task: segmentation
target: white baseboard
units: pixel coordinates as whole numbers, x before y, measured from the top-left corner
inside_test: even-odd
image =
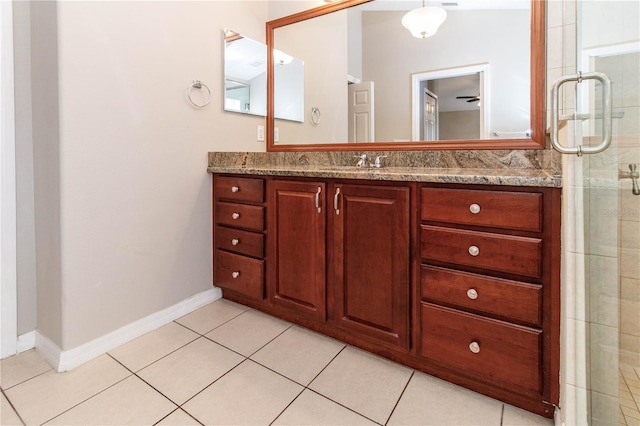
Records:
[[[70,370],[119,346],[160,327],[209,303],[222,297],[222,292],[220,288],[214,288],[197,294],[163,310],[126,325],[112,332],[70,350],[61,351],[59,347],[45,336],[36,331],[35,340],[35,346],[39,353],[59,372]]]
[[[17,348],[17,353],[24,352],[31,349],[35,347],[36,331],[32,331],[19,336],[18,335]]]

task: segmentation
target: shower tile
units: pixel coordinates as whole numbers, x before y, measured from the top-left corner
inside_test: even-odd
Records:
[[[622,58],[623,63],[622,68],[623,104],[626,107],[640,106],[640,53],[631,53],[625,54]]]
[[[591,323],[590,328],[591,341],[590,350],[590,388],[594,391],[611,396],[617,397],[619,385],[619,379],[617,374],[611,374],[612,371],[618,371],[618,344],[619,340],[618,335],[617,328],[605,326]]]
[[[596,392],[591,392],[591,413],[592,415],[590,424],[593,426],[611,426],[612,422],[619,418],[619,414],[620,408],[617,396],[612,396],[606,395]]]
[[[553,1],[548,3],[547,8],[547,28],[561,27],[563,24],[563,2],[557,1]]]
[[[619,313],[618,302],[619,304],[619,295],[618,282],[619,278],[618,269],[618,260],[615,258],[600,256],[588,255],[589,267],[588,272],[589,304],[590,308],[589,315],[589,322],[605,325],[612,327],[618,327]]]
[[[626,221],[640,221],[640,196],[634,196],[631,192],[631,184],[629,181],[628,185],[623,185],[620,196],[620,210],[622,215]],[[640,164],[637,165],[640,167]]]
[[[563,46],[562,39],[563,41],[563,27],[556,27],[547,29],[547,64],[548,68],[562,68],[563,64],[562,50]]]
[[[620,308],[621,312],[620,317],[620,332],[640,336],[640,280],[625,277],[621,277],[620,292]]]
[[[590,207],[589,216],[590,218],[587,230],[587,240],[584,242],[588,253],[604,256],[616,257],[618,249],[618,237],[617,232],[611,232],[618,229],[618,216],[617,212],[618,200],[618,193],[610,187],[592,187],[585,190],[589,192],[589,201]]]
[[[620,253],[620,275],[626,277],[640,279],[640,250],[635,249],[631,249],[621,248]]]

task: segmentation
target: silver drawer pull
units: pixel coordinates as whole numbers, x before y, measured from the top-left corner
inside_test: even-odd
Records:
[[[472,353],[476,354],[480,352],[480,346],[478,342],[473,341],[473,342],[469,344],[469,348]]]
[[[469,254],[473,256],[478,256],[480,252],[479,248],[476,246],[470,246],[468,250]]]
[[[235,246],[239,244],[240,242],[240,240],[235,238],[231,240],[232,245]]]
[[[476,290],[474,289],[470,289],[467,291],[467,295],[469,299],[474,300],[478,298],[478,294]]]
[[[240,188],[237,186],[232,186],[231,191],[233,192],[231,193],[235,193],[239,192]]]
[[[235,271],[231,273],[232,277],[232,278],[236,279],[240,276],[240,272],[236,271]]]
[[[474,203],[475,204],[471,204],[469,207],[470,212],[474,214],[478,214],[479,213],[481,209],[479,205]]]
[[[232,219],[237,220],[240,216],[240,214],[236,212],[235,212],[231,214],[232,218]]]

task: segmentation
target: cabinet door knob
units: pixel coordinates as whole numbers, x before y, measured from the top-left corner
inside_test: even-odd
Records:
[[[467,291],[467,295],[469,299],[474,300],[478,298],[478,294],[476,290],[474,289],[470,289]]]
[[[236,271],[235,271],[231,273],[232,277],[232,278],[236,279],[240,276],[240,272]]]
[[[480,352],[480,346],[478,342],[474,341],[473,342],[469,344],[469,348],[472,353],[476,354]]]
[[[468,251],[470,255],[474,256],[478,256],[480,252],[479,248],[477,246],[473,246],[473,245],[469,247]]]
[[[240,217],[240,214],[236,212],[232,213],[232,219],[236,220],[237,219]]]
[[[239,239],[235,238],[231,240],[232,245],[235,246],[239,244],[240,243]]]
[[[240,188],[237,186],[232,186],[231,191],[233,192],[231,193],[235,193],[239,192]]]
[[[479,213],[481,209],[479,205],[475,203],[474,203],[469,206],[469,208],[470,212],[474,214],[478,214]]]

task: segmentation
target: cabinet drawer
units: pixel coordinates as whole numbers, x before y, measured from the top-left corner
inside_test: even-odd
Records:
[[[421,345],[420,352],[422,356],[457,370],[474,378],[487,381],[496,385],[510,387],[515,386],[541,393],[541,331],[486,318],[426,303],[421,303]]]
[[[222,199],[262,203],[264,200],[264,182],[262,179],[252,178],[247,178],[223,176],[216,176],[215,182],[214,193],[217,199]]]
[[[218,248],[258,258],[264,258],[264,235],[259,233],[250,232],[232,228],[217,226],[215,230],[215,242],[216,248]]]
[[[536,325],[541,325],[541,286],[458,271],[448,269],[422,265],[421,272],[421,297],[435,302],[444,303],[467,309],[471,309],[485,313],[492,314]]]
[[[256,299],[262,300],[264,292],[264,261],[225,252],[220,250],[216,250],[214,261],[214,285],[229,289]]]
[[[216,223],[219,224],[259,231],[264,230],[264,208],[260,206],[247,205],[221,202],[217,202],[215,214]]]
[[[421,197],[421,220],[428,220],[470,225],[484,226],[532,231],[542,231],[542,194],[538,193],[447,189],[439,188],[422,188]]]
[[[421,255],[424,259],[428,259],[462,265],[487,269],[493,271],[499,271],[537,278],[541,278],[541,253],[542,243],[541,239],[484,232],[471,231],[432,226],[421,225]]]

